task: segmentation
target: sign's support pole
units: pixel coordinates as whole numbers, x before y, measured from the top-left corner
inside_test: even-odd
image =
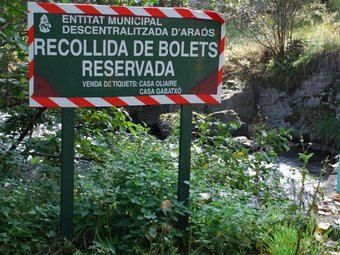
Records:
[[[75,110],[72,108],[62,108],[62,135],[61,162],[61,203],[60,222],[61,231],[68,240],[72,240],[73,228],[73,211],[74,189],[74,122]]]
[[[190,179],[191,157],[191,142],[192,120],[192,105],[181,105],[180,124],[180,131],[179,154],[179,163],[178,186],[178,201],[182,202],[186,205],[188,204],[189,196],[189,183]],[[180,220],[181,227],[186,228],[188,225],[188,214]]]
[[[338,167],[337,174],[337,185],[336,190],[339,194],[340,192],[340,153],[339,155]]]

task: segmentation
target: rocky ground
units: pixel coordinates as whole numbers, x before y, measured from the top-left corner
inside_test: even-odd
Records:
[[[307,176],[305,186],[305,198],[306,202],[311,202],[314,193],[317,192],[318,198],[315,209],[317,226],[314,235],[317,240],[322,241],[327,240],[324,245],[340,248],[340,243],[329,239],[325,239],[324,235],[331,232],[333,237],[340,237],[340,193],[337,193],[336,189],[337,185],[337,173],[338,165],[337,163],[330,166],[330,169],[326,176],[320,179],[315,175],[321,168],[321,164],[311,163],[308,168],[310,175]],[[279,158],[278,162],[276,163],[278,168],[283,175],[284,176],[282,184],[288,192],[292,192],[294,190],[300,189],[301,185],[301,180],[302,178],[299,169],[301,165],[296,159],[285,157],[284,156]],[[340,253],[335,252],[331,255],[340,255]]]
[[[316,239],[322,241],[323,239],[322,237],[324,233],[332,233],[332,236],[335,236],[339,240],[340,234],[340,193],[336,193],[336,183],[337,175],[334,173],[329,176],[323,183],[322,188],[324,195],[322,199],[318,202],[317,213],[317,220],[318,226],[315,231],[314,235]],[[332,247],[340,247],[339,241],[335,241],[331,240],[327,240],[324,245]],[[332,255],[340,255],[340,252],[332,252]]]
[[[319,223],[323,223],[332,228],[340,233],[340,193],[336,192],[337,180],[337,171],[335,170],[321,183],[322,193],[322,197],[318,203],[317,212],[317,220]]]

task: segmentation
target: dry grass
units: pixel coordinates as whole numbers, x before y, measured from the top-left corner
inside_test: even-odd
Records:
[[[340,50],[340,21],[337,20],[337,13],[329,13],[325,12],[322,16],[322,21],[318,23],[307,26],[302,27],[296,30],[294,34],[294,39],[302,39],[308,43],[308,50],[310,54],[316,53],[325,50]]]
[[[229,80],[237,78],[240,82],[238,83],[243,83],[249,80],[254,78],[257,73],[261,73],[262,68],[261,65],[266,62],[263,61],[265,54],[263,47],[253,42],[249,42],[249,41],[239,45],[227,46],[225,53],[225,63],[224,67],[225,71],[225,75]]]
[[[322,22],[319,23],[313,26],[306,27],[295,32],[295,38],[302,39],[305,43],[305,51],[297,60],[293,62],[292,67],[294,70],[294,75],[295,83],[299,83],[302,80],[308,78],[311,74],[321,72],[331,75],[332,73],[340,71],[340,22],[337,21],[335,13],[324,13],[322,17]]]
[[[227,41],[227,45],[225,53],[225,80],[237,80],[239,85],[248,81],[261,85],[272,86],[290,91],[293,91],[301,82],[317,72],[332,73],[340,71],[340,24],[335,13],[330,13],[324,12],[321,20],[311,25],[302,26],[298,29],[294,31],[294,38],[295,42],[301,42],[301,48],[297,47],[292,47],[288,53],[290,55],[284,63],[276,63],[271,60],[272,58],[264,48],[252,40],[241,35],[231,38]]]

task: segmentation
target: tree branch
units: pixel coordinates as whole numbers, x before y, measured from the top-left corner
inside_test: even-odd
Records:
[[[16,141],[17,142],[13,143],[9,150],[10,151],[15,150],[18,146],[28,134],[33,128],[36,122],[40,117],[46,109],[47,108],[39,108],[38,110],[31,120],[27,125],[25,129],[20,135]]]
[[[60,155],[56,154],[42,153],[36,152],[31,153],[29,154],[33,156],[38,156],[50,158],[60,158]],[[73,158],[76,160],[81,160],[85,161],[94,162],[102,163],[103,161],[104,160],[97,159],[93,159],[87,158],[83,156],[79,156],[81,157],[77,157]]]

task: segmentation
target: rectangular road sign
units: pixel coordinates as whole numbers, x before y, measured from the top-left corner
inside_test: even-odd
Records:
[[[220,14],[209,11],[192,10],[184,8],[126,7],[76,4],[57,4],[28,2],[28,25],[30,107],[100,107],[138,105],[173,104],[219,104],[220,100],[224,55],[225,34],[224,19]]]

